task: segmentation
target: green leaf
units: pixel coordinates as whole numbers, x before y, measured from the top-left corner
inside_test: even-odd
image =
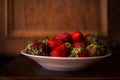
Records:
[[[92,36],[89,36],[88,39],[91,43],[93,43],[92,40]]]
[[[96,32],[96,34],[92,35],[89,37],[88,36],[88,40],[92,43],[93,43],[98,41],[100,36],[100,32]]]
[[[91,50],[91,55],[94,55],[96,52],[96,47],[93,47]]]
[[[38,52],[34,49],[30,50],[32,51],[32,54],[36,55],[37,53]]]
[[[94,44],[93,43],[91,44],[86,47],[87,49],[93,46]]]
[[[100,49],[103,53],[105,49],[105,48],[102,44],[101,46]]]
[[[31,49],[31,47],[33,43],[30,41],[29,40],[27,47],[26,45],[25,51],[30,51]]]
[[[73,57],[77,57],[80,52],[81,52],[81,48],[73,48],[73,50],[71,52],[71,56]]]
[[[97,51],[97,55],[102,55],[103,52],[99,49]]]
[[[97,38],[95,37],[92,38],[92,43],[96,42],[97,40]]]
[[[72,53],[71,57],[77,57],[78,55],[74,53]]]
[[[44,39],[42,42],[47,45],[48,45],[48,39]]]

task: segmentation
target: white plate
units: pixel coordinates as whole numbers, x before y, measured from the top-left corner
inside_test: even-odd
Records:
[[[47,69],[61,71],[68,71],[79,70],[85,68],[89,66],[93,63],[97,61],[102,59],[111,55],[111,53],[108,54],[104,56],[90,57],[56,57],[44,56],[40,56],[32,55],[22,52],[20,53],[32,59],[38,63],[38,64]]]

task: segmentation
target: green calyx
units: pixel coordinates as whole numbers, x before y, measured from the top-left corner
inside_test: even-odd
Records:
[[[83,42],[83,45],[79,47],[76,47],[72,48],[71,53],[71,57],[78,57],[79,54],[82,54],[80,53],[86,50],[85,44]]]
[[[25,47],[25,52],[29,54],[35,55],[39,55],[43,56],[47,55],[43,52],[42,47],[42,46],[36,48],[32,48],[33,42],[31,41],[29,42],[28,43],[28,44],[26,48]]]
[[[96,53],[97,49],[97,45],[94,45],[91,50],[91,54],[94,55]]]
[[[73,50],[71,52],[71,56],[73,57],[77,57],[80,52],[81,52],[81,48],[73,48]]]
[[[71,51],[73,48],[72,44],[68,42],[65,43],[67,50],[67,51]]]
[[[88,40],[92,43],[97,42],[98,41],[100,37],[100,33],[98,31],[97,33],[92,36],[92,34],[89,38],[88,36]]]
[[[32,54],[34,55],[38,55],[45,56],[45,54],[42,49],[42,47],[38,47],[40,48],[33,48],[31,51]]]
[[[78,56],[81,52],[85,51],[85,48],[83,47],[79,47],[77,48],[73,48],[71,52],[71,56],[74,57],[78,57]]]
[[[48,45],[48,41],[49,37],[47,35],[46,39],[42,40],[43,43],[47,45]]]
[[[98,54],[96,55],[100,55],[104,54],[104,52],[106,49],[104,44],[100,44],[96,42],[94,43],[93,43],[86,48],[91,48],[91,55]]]
[[[29,43],[28,41],[28,44],[26,48],[25,47],[25,52],[29,54],[30,53],[32,44],[33,44],[31,40]]]

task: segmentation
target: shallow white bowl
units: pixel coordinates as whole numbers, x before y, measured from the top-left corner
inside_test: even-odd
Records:
[[[56,57],[44,56],[40,56],[32,55],[22,52],[21,53],[21,54],[26,56],[32,59],[38,63],[38,64],[47,69],[51,70],[64,71],[68,71],[79,70],[85,68],[89,66],[93,63],[97,61],[102,59],[111,55],[111,53],[108,54],[104,56],[92,57]]]

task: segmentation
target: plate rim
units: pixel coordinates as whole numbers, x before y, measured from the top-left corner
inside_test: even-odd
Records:
[[[69,60],[73,59],[71,60],[78,59],[96,59],[108,57],[111,55],[113,54],[110,52],[108,52],[110,53],[103,56],[99,56],[91,57],[57,57],[45,56],[34,55],[25,53],[24,51],[19,52],[23,55],[33,57],[39,58],[50,59],[71,59]]]

